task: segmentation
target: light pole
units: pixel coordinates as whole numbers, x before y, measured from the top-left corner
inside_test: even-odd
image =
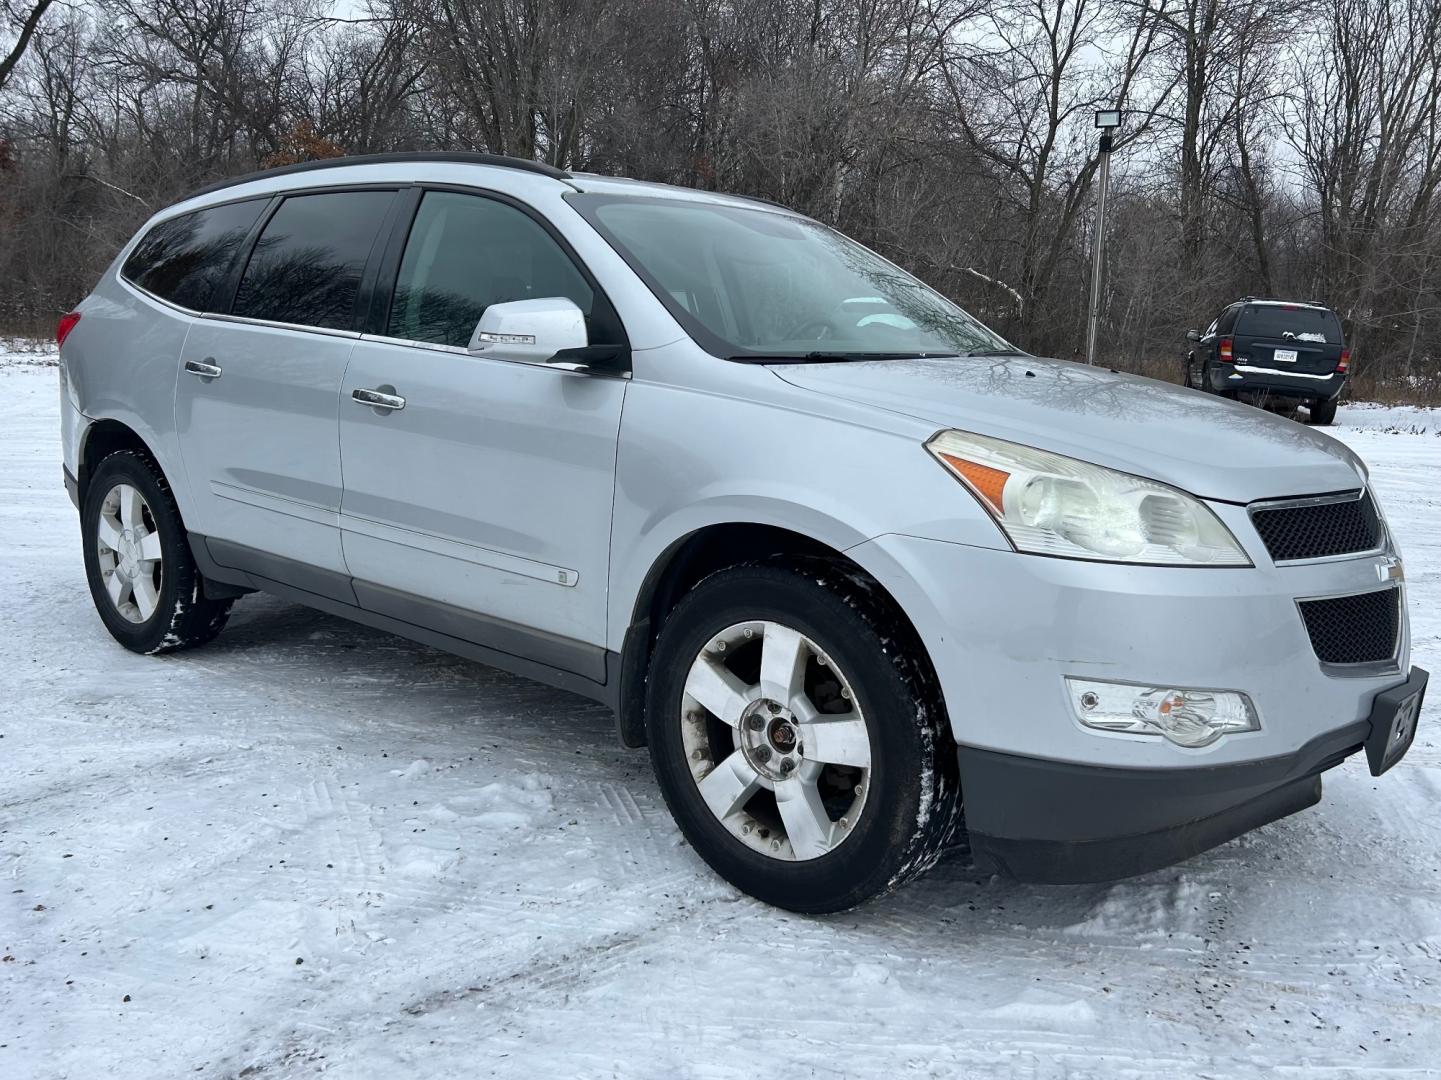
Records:
[[[1093,241],[1093,261],[1086,355],[1087,363],[1094,365],[1097,359],[1097,339],[1101,300],[1101,283],[1104,254],[1104,231],[1109,179],[1109,164],[1112,147],[1112,133],[1121,126],[1122,114],[1120,110],[1096,110],[1095,125],[1101,132],[1099,143],[1099,186],[1095,230]]]

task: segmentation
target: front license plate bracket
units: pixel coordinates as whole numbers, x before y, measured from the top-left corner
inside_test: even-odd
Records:
[[[1414,740],[1429,676],[1425,670],[1413,667],[1407,681],[1376,696],[1370,718],[1371,730],[1365,742],[1365,749],[1371,774],[1378,777],[1400,761]]]

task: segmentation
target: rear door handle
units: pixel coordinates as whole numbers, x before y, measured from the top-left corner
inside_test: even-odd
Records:
[[[206,361],[187,360],[184,364],[185,371],[203,378],[218,379],[223,374],[223,370],[220,366],[210,362],[214,358],[206,358]]]
[[[404,397],[371,389],[358,388],[352,391],[352,400],[359,404],[371,407],[393,410],[399,410],[404,408],[406,402]]]

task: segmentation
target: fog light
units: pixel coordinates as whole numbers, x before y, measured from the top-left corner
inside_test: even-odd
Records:
[[[1083,725],[1097,730],[1137,734],[1160,735],[1177,745],[1190,748],[1207,746],[1229,733],[1260,730],[1260,723],[1255,709],[1247,694],[1231,691],[1186,689],[1094,681],[1067,677],[1066,684],[1074,713]]]

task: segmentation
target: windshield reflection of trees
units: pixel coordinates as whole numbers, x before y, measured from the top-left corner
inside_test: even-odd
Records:
[[[740,269],[749,321],[756,329],[749,344],[757,348],[791,340],[798,331],[815,326],[826,326],[839,334],[823,342],[834,347],[855,344],[863,347],[934,352],[964,352],[1005,346],[1005,342],[982,324],[899,269],[889,265],[859,245],[825,227],[798,223],[777,260],[761,261],[744,248],[733,256]],[[846,304],[872,296],[885,305],[847,310]],[[887,315],[899,315],[911,325],[898,327]],[[760,257],[777,249],[760,247]]]

